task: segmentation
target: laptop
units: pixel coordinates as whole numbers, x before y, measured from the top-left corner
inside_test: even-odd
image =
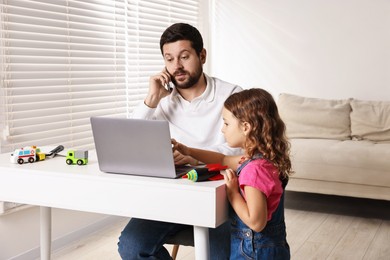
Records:
[[[168,121],[133,119],[106,117],[92,117],[90,118],[99,167],[102,172],[110,173],[157,177],[168,178],[178,178],[184,175],[194,168],[190,166],[175,166],[173,158],[172,147]]]

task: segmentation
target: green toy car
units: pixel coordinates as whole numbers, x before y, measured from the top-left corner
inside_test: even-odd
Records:
[[[78,165],[86,165],[88,162],[88,150],[69,150],[68,152],[67,150],[66,163],[69,165],[77,164]]]

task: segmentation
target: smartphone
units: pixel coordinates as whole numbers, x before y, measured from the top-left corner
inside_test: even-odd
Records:
[[[169,93],[171,93],[173,89],[173,83],[172,82],[168,82],[166,85],[166,89],[167,89]]]
[[[173,89],[173,85],[174,86],[172,82],[171,81],[167,83],[165,87],[166,87],[166,88],[169,92],[170,93],[171,93]],[[165,71],[172,77],[168,71],[166,67],[165,66]]]

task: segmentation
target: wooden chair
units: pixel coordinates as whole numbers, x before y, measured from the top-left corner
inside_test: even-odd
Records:
[[[179,248],[180,245],[176,244],[173,246],[173,247],[172,251],[171,256],[173,260],[176,260],[177,255]]]
[[[173,246],[173,248],[171,254],[172,259],[174,260],[176,259],[179,248],[180,245],[189,246],[194,246],[194,241],[193,228],[189,228],[187,229],[186,229],[177,233],[177,234],[173,236],[168,238],[166,243],[168,244],[172,244]]]

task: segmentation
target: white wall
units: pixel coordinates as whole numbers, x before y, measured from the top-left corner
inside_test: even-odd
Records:
[[[377,100],[390,100],[390,0],[384,0],[229,0],[214,0],[212,47],[207,53],[212,60],[211,74],[225,80],[239,84],[245,88],[260,87],[267,89],[275,96],[279,93],[284,92],[314,97],[331,98],[349,98]]]

